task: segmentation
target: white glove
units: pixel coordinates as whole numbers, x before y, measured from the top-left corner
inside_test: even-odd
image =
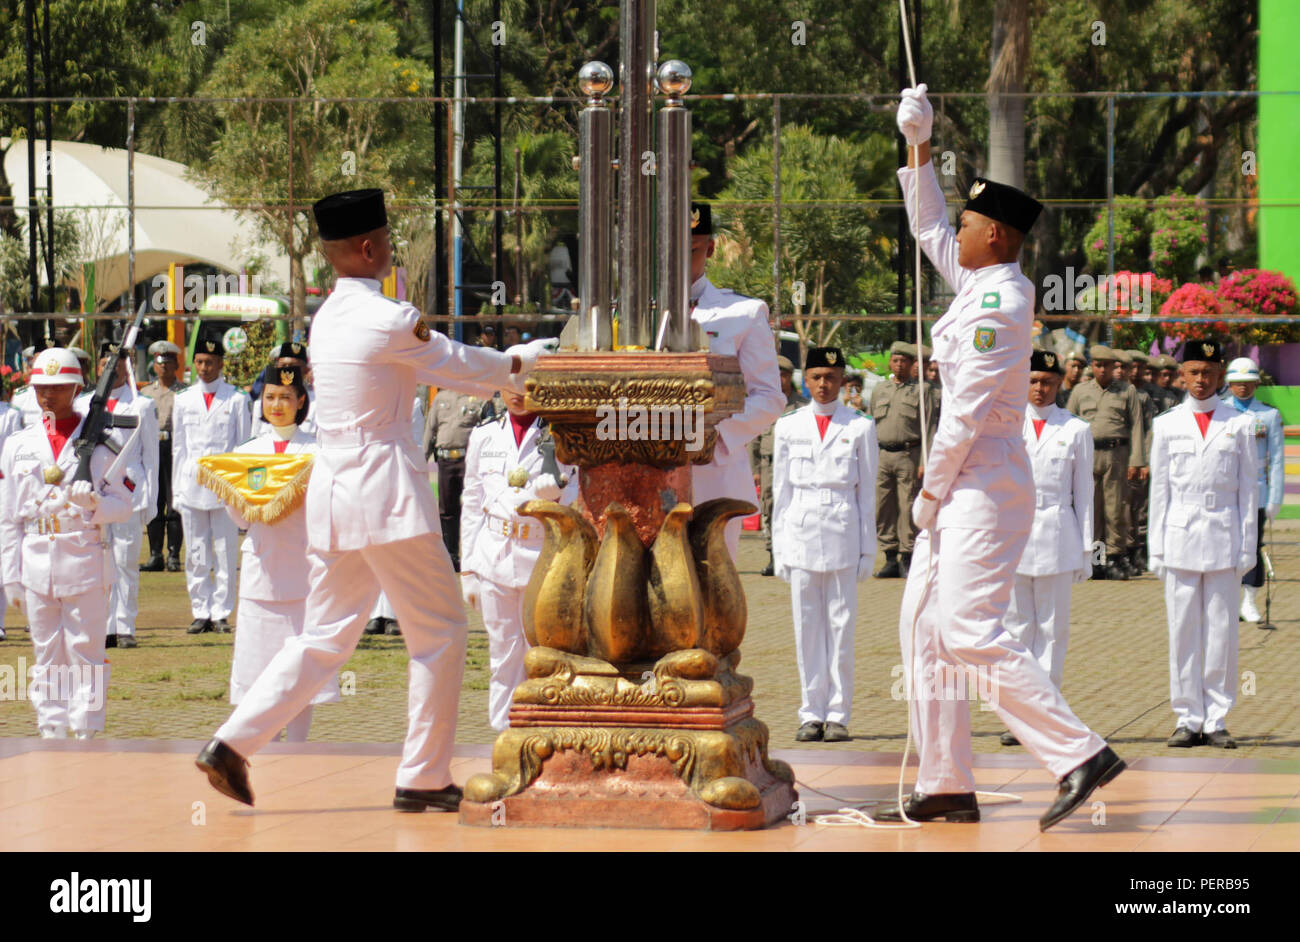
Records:
[[[1160,579],[1164,577],[1166,570],[1162,556],[1156,555],[1149,555],[1148,560],[1148,571]]]
[[[533,370],[539,357],[550,353],[559,342],[553,338],[540,338],[523,345],[518,355],[522,364],[518,375],[525,376]]]
[[[1265,515],[1267,520],[1272,521],[1276,516],[1280,508],[1280,504],[1276,503],[1268,503],[1265,508]]]
[[[927,85],[922,83],[915,87],[903,90],[900,94],[900,101],[896,115],[897,126],[909,145],[916,146],[930,139],[933,120],[933,110],[926,97]]]
[[[14,583],[4,585],[4,590],[9,604],[21,613],[25,613],[25,595],[23,587],[20,583]]]
[[[1082,568],[1074,570],[1072,582],[1076,584],[1080,582],[1090,580],[1092,573],[1092,557],[1089,551],[1083,552]]]
[[[543,474],[536,479],[533,490],[537,499],[549,501],[557,501],[561,494],[561,489],[553,474]]]
[[[861,582],[870,577],[872,572],[872,568],[874,561],[873,557],[861,556],[859,560],[857,571],[857,581]]]
[[[462,573],[461,579],[462,585],[462,595],[465,603],[472,609],[476,611],[480,610],[480,586],[478,576],[473,573]]]
[[[94,491],[90,481],[76,481],[69,487],[67,498],[68,502],[78,507],[92,511],[99,503],[99,497]]]
[[[912,505],[912,515],[914,524],[918,530],[925,530],[932,529],[936,520],[939,500],[927,498],[919,492]]]
[[[783,581],[789,583],[791,576],[791,568],[789,565],[782,563],[778,563],[775,567],[775,575]]]

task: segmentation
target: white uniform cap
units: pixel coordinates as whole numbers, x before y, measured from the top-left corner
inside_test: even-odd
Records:
[[[1259,367],[1248,357],[1240,357],[1233,360],[1229,365],[1226,378],[1227,382],[1260,382]]]
[[[166,340],[158,340],[151,344],[148,349],[148,354],[152,357],[170,354],[179,357],[182,351],[177,345]]]
[[[32,370],[31,385],[53,385],[74,384],[81,385],[83,381],[81,366],[75,354],[65,348],[51,348],[41,352],[36,358]]]

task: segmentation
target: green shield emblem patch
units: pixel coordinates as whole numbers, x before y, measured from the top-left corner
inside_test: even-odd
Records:
[[[973,341],[975,349],[980,352],[985,352],[994,348],[996,341],[996,332],[994,327],[977,327],[975,331]]]
[[[249,469],[247,477],[249,490],[256,491],[261,489],[265,486],[267,477],[267,468],[263,466]]]
[[[996,291],[983,293],[981,304],[981,308],[993,308],[995,309],[1000,307],[1000,293]]]

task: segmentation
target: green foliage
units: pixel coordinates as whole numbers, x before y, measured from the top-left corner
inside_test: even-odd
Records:
[[[246,333],[248,340],[244,349],[239,354],[231,354],[226,357],[223,364],[223,372],[227,381],[240,388],[248,388],[269,363],[272,350],[276,345],[275,330],[275,321],[265,318],[240,325]]]
[[[1149,211],[1144,200],[1133,197],[1117,197],[1115,201],[1114,220],[1115,271],[1141,271],[1146,269],[1150,248]],[[1103,275],[1109,271],[1108,239],[1110,214],[1104,206],[1097,214],[1094,222],[1084,238],[1087,261],[1091,272]]]
[[[1204,204],[1175,189],[1170,195],[1158,201],[1150,217],[1151,267],[1157,274],[1181,281],[1193,277],[1198,254],[1204,251],[1208,240],[1207,231],[1208,216]]]

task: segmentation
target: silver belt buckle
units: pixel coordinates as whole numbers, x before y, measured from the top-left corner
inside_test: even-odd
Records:
[[[1036,501],[1036,509],[1044,509],[1049,506],[1051,502],[1046,494],[1038,493]]]
[[[1204,496],[1204,507],[1208,510],[1213,510],[1217,509],[1217,495],[1213,492],[1207,492]]]
[[[825,505],[831,503],[833,498],[832,492],[824,488],[818,490],[818,497],[819,503]]]

